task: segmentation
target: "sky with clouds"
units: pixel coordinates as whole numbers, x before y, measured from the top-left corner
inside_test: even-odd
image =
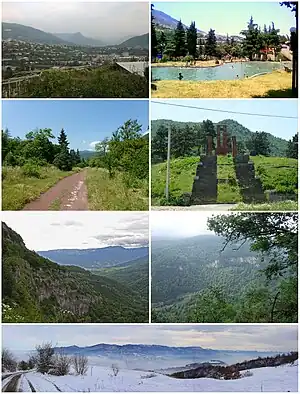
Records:
[[[74,33],[79,32],[88,37],[100,39],[106,43],[111,44],[118,43],[124,39],[137,35],[148,33],[149,29],[149,7],[147,2],[82,2],[81,1],[68,1],[52,2],[48,1],[28,2],[29,1],[19,2],[7,1],[2,3],[2,20],[6,22],[17,23],[25,25],[51,33]]]
[[[80,249],[99,248],[109,246],[139,247],[148,245],[148,237],[149,233],[148,224],[148,213],[142,212],[69,212],[65,211],[61,212],[53,212],[47,211],[19,212],[7,211],[2,213],[2,220],[22,237],[27,247],[31,250],[76,249]]]
[[[66,131],[70,144],[70,148],[82,150],[94,150],[95,144],[107,137],[111,137],[113,133],[129,119],[137,120],[141,127],[142,134],[147,131],[149,124],[149,108],[148,100],[7,100],[2,102],[2,129],[8,129],[13,137],[19,137],[23,139],[29,131],[36,129],[50,128],[57,141],[57,138],[62,128]]]
[[[101,343],[120,344],[154,344],[172,346],[200,346],[205,348],[231,350],[249,350],[285,352],[297,349],[297,325],[287,325],[283,326],[273,325],[191,325],[128,325],[124,324],[116,325],[71,325],[23,325],[4,325],[2,331],[3,345],[13,350],[32,350],[36,344],[47,340],[58,346],[88,346]]]

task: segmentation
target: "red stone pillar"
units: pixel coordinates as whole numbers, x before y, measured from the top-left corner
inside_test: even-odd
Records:
[[[233,136],[232,139],[232,155],[234,159],[237,155],[237,149],[236,136]]]
[[[220,153],[221,143],[220,128],[219,124],[217,127],[217,141],[216,154],[219,154]]]
[[[228,152],[228,139],[227,128],[228,127],[224,126],[223,131],[223,154],[227,154]]]
[[[212,155],[212,151],[213,143],[212,136],[209,135],[207,138],[207,155],[211,156]]]

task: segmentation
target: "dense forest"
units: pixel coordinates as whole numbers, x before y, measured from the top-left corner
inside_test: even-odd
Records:
[[[148,303],[144,289],[136,288],[108,276],[96,275],[79,267],[71,266],[62,266],[40,256],[36,253],[27,249],[20,235],[3,223],[2,228],[2,316],[3,322],[75,322],[148,322]],[[149,280],[146,272],[144,281]]]
[[[174,158],[186,156],[196,156],[206,151],[207,137],[212,135],[215,148],[216,144],[217,126],[222,125],[227,126],[227,131],[229,136],[236,136],[238,152],[241,153],[249,152],[252,156],[258,155],[286,157],[297,158],[298,138],[298,133],[289,142],[285,140],[261,131],[252,132],[248,129],[234,120],[230,119],[225,119],[215,124],[209,119],[198,123],[192,122],[181,122],[162,119],[151,121],[151,127],[152,143],[151,147],[152,151],[152,159],[156,162],[165,160],[167,153],[167,138],[168,128],[170,125],[172,134],[171,145],[171,153]],[[230,137],[228,142],[230,145]]]
[[[179,240],[165,241],[152,241],[152,322],[199,322],[203,323],[242,322],[297,322],[298,299],[297,260],[298,214],[262,213],[237,214],[213,216],[208,221],[208,228],[215,232],[217,236],[202,236]]]

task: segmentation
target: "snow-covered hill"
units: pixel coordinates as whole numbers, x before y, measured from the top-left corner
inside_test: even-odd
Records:
[[[23,375],[20,381],[19,387],[21,391],[32,391],[32,386],[36,391],[43,392],[54,392],[58,391],[67,392],[87,392],[114,391],[171,392],[252,392],[297,392],[298,386],[298,369],[297,365],[286,365],[278,367],[254,369],[250,371],[250,376],[235,380],[218,380],[206,378],[196,379],[176,379],[161,374],[134,370],[119,369],[116,377],[111,368],[94,366],[90,368],[86,376],[80,377],[71,375],[59,377],[31,372]]]

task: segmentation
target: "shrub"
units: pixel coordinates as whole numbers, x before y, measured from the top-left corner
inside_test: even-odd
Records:
[[[112,367],[113,375],[116,376],[117,376],[119,372],[119,368],[117,364],[112,364],[111,369]]]
[[[193,57],[189,55],[185,56],[182,60],[185,62],[188,62],[193,61]]]
[[[88,367],[88,359],[86,356],[82,355],[74,355],[72,359],[72,364],[76,374],[79,375],[84,375],[87,373]]]
[[[41,176],[41,171],[40,166],[32,162],[29,161],[25,163],[22,168],[23,175],[27,176],[28,177],[40,178]]]

